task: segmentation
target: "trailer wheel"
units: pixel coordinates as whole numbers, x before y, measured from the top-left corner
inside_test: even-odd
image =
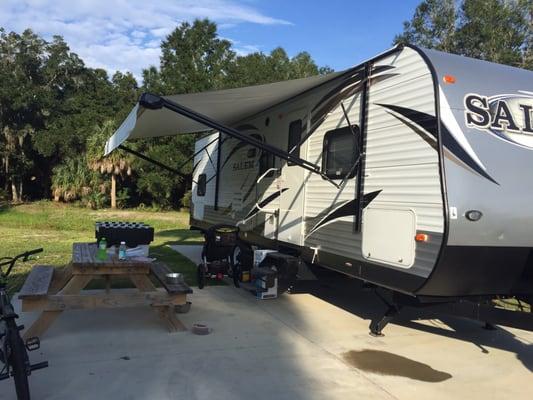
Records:
[[[253,260],[253,252],[250,246],[244,243],[239,241],[233,249],[231,259],[233,265],[247,266],[251,267]]]
[[[235,287],[240,287],[240,283],[242,271],[250,269],[253,262],[253,254],[252,250],[250,246],[244,243],[239,241],[233,249],[231,257],[232,276]]]

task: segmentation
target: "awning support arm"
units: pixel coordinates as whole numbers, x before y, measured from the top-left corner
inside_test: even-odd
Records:
[[[129,148],[123,145],[121,145],[117,147],[133,155],[153,164],[158,166],[183,178],[183,179],[187,179],[189,177],[185,174],[184,174],[177,169],[168,166],[143,154]]]
[[[274,146],[264,143],[233,128],[224,125],[202,114],[162,97],[148,93],[143,93],[140,98],[139,103],[142,107],[154,110],[165,108],[198,122],[206,126],[267,152],[287,161],[289,161],[311,172],[319,175],[331,183],[338,188],[339,186],[327,176],[321,172],[320,167],[312,163],[290,154]]]

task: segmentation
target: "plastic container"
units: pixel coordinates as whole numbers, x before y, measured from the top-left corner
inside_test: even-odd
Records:
[[[122,261],[127,259],[126,251],[127,249],[126,247],[126,243],[123,241],[121,241],[119,248],[118,255],[118,259]]]
[[[107,243],[106,238],[102,238],[98,244],[97,257],[97,259],[103,261],[107,259]]]

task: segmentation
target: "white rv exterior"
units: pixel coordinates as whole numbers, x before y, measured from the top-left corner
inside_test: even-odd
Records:
[[[529,171],[533,170],[533,72],[410,46],[398,46],[351,69],[330,75],[244,88],[162,98],[151,95],[142,99],[107,145],[107,153],[120,146],[126,139],[205,131],[206,125],[214,130],[204,133],[196,143],[193,175],[191,225],[202,230],[219,223],[238,225],[242,241],[299,255],[303,259],[420,299],[513,295],[533,298],[533,186],[529,184]],[[242,140],[241,134],[255,140]],[[286,153],[272,151],[272,146]]]
[[[215,188],[212,184],[204,196],[197,196],[197,181],[203,173],[209,179],[214,173],[204,151],[199,153],[194,161],[193,192],[193,216],[197,214],[196,206],[204,210],[204,218],[195,220],[206,224],[231,223],[239,225],[241,229],[280,243],[306,248],[314,252],[314,262],[320,263],[325,254],[335,255],[341,263],[337,268],[345,271],[354,260],[364,260],[426,278],[431,271],[441,244],[444,226],[443,204],[439,171],[439,155],[428,141],[399,119],[397,114],[379,104],[392,104],[436,116],[432,75],[425,62],[414,49],[406,49],[375,62],[369,87],[364,167],[364,194],[375,198],[363,211],[361,229],[355,229],[355,201],[357,190],[357,176],[347,179],[340,189],[318,175],[308,172],[296,165],[277,159],[270,177],[261,177],[259,152],[231,138],[224,140],[220,152],[221,162],[218,210],[214,210]],[[301,134],[310,133],[313,117],[320,123],[300,148],[300,157],[318,165],[322,164],[325,135],[349,125],[340,105],[341,101],[352,125],[360,126],[362,93],[360,80],[352,74],[344,79],[349,82],[341,89],[342,84],[328,85],[306,96],[292,100],[244,121],[240,125],[277,147],[287,149],[290,124],[300,120],[307,130]],[[213,133],[197,141],[196,152],[219,134]],[[414,239],[417,233],[427,233],[431,238],[430,242],[416,243]],[[323,111],[327,115],[319,115],[312,110],[320,102],[331,105]],[[250,217],[248,213],[270,197],[276,196]],[[211,149],[211,160],[219,156],[218,145]],[[337,218],[330,218],[343,207],[349,207]],[[350,93],[347,97],[338,97],[343,90]]]

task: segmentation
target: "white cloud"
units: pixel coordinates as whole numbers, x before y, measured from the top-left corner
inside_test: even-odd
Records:
[[[80,55],[87,65],[106,69],[111,75],[115,70],[130,71],[140,80],[142,69],[152,65],[158,65],[160,52],[159,46],[162,39],[183,21],[191,21],[195,18],[208,18],[219,23],[221,27],[232,27],[242,23],[249,23],[265,25],[286,25],[290,22],[265,15],[254,8],[236,0],[47,0],[0,0],[0,25],[6,29],[20,32],[29,27],[47,39],[56,34],[63,36],[73,51]],[[237,54],[246,54],[259,50],[257,45],[239,43],[235,48]]]

